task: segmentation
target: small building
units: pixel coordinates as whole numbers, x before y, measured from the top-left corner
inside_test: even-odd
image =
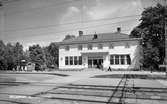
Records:
[[[60,70],[67,69],[74,69],[93,68],[97,68],[101,65],[101,68],[107,68],[111,67],[113,69],[139,69],[140,65],[139,64],[139,57],[140,59],[139,52],[139,38],[130,38],[128,34],[121,33],[121,28],[117,28],[117,31],[113,33],[97,33],[88,35],[84,35],[82,31],[79,31],[79,36],[66,40],[64,40],[58,43],[59,45],[59,68]]]

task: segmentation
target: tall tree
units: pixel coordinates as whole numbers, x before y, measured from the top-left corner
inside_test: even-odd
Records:
[[[29,55],[30,61],[36,63],[36,64],[40,64],[40,65],[44,64],[45,60],[44,53],[43,49],[37,44],[37,45],[30,46],[29,49]]]
[[[165,50],[165,39],[164,32],[165,34],[164,26],[165,20],[164,22],[165,14],[165,7],[159,4],[158,3],[155,7],[151,7],[147,8],[142,12],[142,16],[140,20],[141,22],[137,27],[133,29],[130,35],[130,37],[135,38],[141,37],[142,39],[141,45],[143,50],[143,57],[141,61],[144,67],[151,70],[154,69],[158,69],[158,65],[163,63],[164,62]]]
[[[58,66],[58,46],[54,43],[50,43],[50,45],[46,47],[45,51],[46,55],[47,63],[48,66],[55,65],[53,66]]]
[[[0,70],[6,70],[7,68],[7,63],[5,57],[6,47],[2,40],[0,40]]]
[[[14,56],[16,59],[16,64],[19,65],[20,65],[20,63],[23,58],[23,47],[18,41],[14,46]]]
[[[17,64],[16,63],[16,57],[14,55],[14,47],[11,43],[7,43],[6,47],[5,58],[7,62],[7,70],[13,70],[13,68],[15,68]]]

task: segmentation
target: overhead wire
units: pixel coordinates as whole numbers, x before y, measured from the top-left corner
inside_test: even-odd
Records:
[[[29,30],[40,29],[44,28],[48,28],[55,27],[63,25],[73,25],[82,23],[86,24],[85,23],[95,22],[102,21],[106,21],[118,19],[122,19],[123,17],[123,19],[131,17],[137,17],[142,15],[130,15],[128,16],[122,16],[110,18],[106,18],[95,20],[90,20],[82,21],[78,21],[66,23],[58,24],[50,25],[40,26],[32,27],[17,29],[5,30],[4,32],[16,31]]]
[[[132,22],[132,20],[139,20],[137,18],[133,19],[135,18],[132,19],[124,20],[122,21],[109,23],[96,25],[83,27],[79,28],[68,29],[59,31],[49,32],[42,33],[36,34],[30,34],[27,36],[31,36],[29,35],[34,36],[45,34],[44,35],[52,34],[56,34],[61,33],[73,31],[84,29],[86,29],[90,28],[88,29],[93,28],[109,25],[112,25],[120,23],[121,23],[125,22],[123,23]],[[59,34],[61,35],[63,34]],[[123,31],[123,30],[122,29],[122,31]]]

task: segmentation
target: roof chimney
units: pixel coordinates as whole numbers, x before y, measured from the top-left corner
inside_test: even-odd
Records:
[[[97,39],[98,37],[98,35],[96,33],[96,31],[93,37],[93,39]]]
[[[121,32],[121,27],[117,27],[117,32],[121,33],[119,32]]]
[[[79,31],[79,36],[82,36],[83,35],[83,31]]]

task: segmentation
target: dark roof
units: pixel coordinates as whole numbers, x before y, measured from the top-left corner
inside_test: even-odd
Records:
[[[78,36],[75,38],[64,40],[61,42],[59,42],[60,46],[62,43],[62,45],[69,44],[76,44],[83,43],[81,44],[86,43],[94,43],[101,42],[116,41],[124,41],[122,40],[126,41],[130,40],[134,40],[134,37],[133,39],[128,36],[130,35],[126,34],[117,32],[113,33],[98,33],[97,35],[97,39],[94,39],[94,36],[95,34],[86,35]]]

